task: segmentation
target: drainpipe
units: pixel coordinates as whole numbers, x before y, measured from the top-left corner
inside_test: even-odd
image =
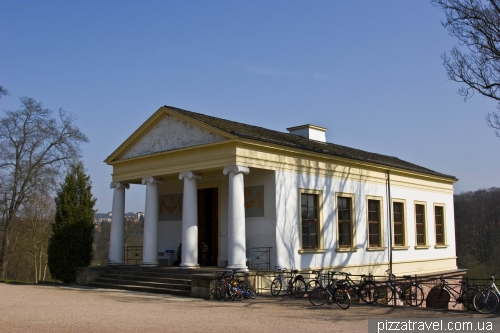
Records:
[[[387,198],[388,205],[388,211],[389,219],[388,217],[389,225],[389,239],[388,243],[389,253],[389,269],[391,275],[393,272],[392,265],[393,267],[392,250],[393,241],[392,222],[391,196],[390,189],[390,172],[391,171],[387,170],[387,191],[388,199]]]

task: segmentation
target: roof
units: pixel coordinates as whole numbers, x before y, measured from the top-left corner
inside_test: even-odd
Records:
[[[373,153],[336,144],[332,143],[316,141],[293,134],[281,132],[260,127],[241,123],[185,110],[170,106],[165,106],[165,108],[228,133],[240,138],[255,140],[303,150],[318,153],[365,162],[427,174],[451,179],[457,181],[456,177],[434,171],[400,159],[396,157]]]

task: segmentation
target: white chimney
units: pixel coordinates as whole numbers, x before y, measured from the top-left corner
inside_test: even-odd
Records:
[[[310,124],[309,124],[298,126],[287,128],[290,134],[293,134],[301,136],[309,139],[318,141],[322,142],[326,142],[326,136],[325,132],[327,131],[327,128],[325,128],[318,126]]]

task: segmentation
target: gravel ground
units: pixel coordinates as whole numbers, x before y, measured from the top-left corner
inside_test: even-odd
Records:
[[[353,305],[347,310],[342,310],[335,304],[331,306],[314,307],[306,299],[296,300],[289,297],[258,297],[254,300],[244,300],[240,302],[208,301],[193,298],[132,292],[65,285],[29,285],[0,283],[0,332],[31,332],[35,333],[86,332],[148,333],[165,332],[282,332],[367,332],[368,318],[441,318],[445,317],[460,318],[468,317],[485,318],[477,314],[454,311],[439,311],[398,307],[386,307],[362,305]]]

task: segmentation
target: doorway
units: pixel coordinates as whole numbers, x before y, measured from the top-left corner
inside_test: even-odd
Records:
[[[217,266],[218,250],[218,188],[207,188],[205,189],[198,189],[198,243],[198,257],[200,266],[204,265]],[[208,252],[206,255],[206,259],[208,260],[208,264],[203,262],[202,244],[203,240],[208,245]]]

